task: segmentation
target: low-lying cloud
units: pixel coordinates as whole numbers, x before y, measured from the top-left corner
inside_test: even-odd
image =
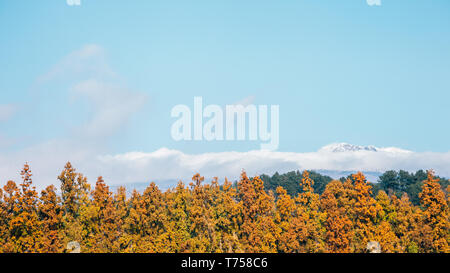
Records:
[[[120,170],[127,170],[128,175],[122,178],[122,183],[141,181],[145,181],[149,179],[177,179],[189,177],[198,172],[207,177],[217,176],[221,178],[226,177],[230,179],[235,179],[239,177],[241,171],[245,170],[249,175],[272,174],[276,172],[283,172],[302,169],[348,171],[361,171],[382,172],[393,169],[401,169],[411,171],[415,171],[419,169],[433,169],[440,175],[450,177],[450,152],[444,153],[435,153],[429,152],[419,153],[407,151],[395,148],[379,148],[375,151],[368,151],[364,150],[335,152],[325,149],[321,149],[317,152],[303,153],[262,151],[258,150],[245,152],[227,152],[192,154],[186,154],[179,151],[162,148],[154,152],[150,153],[135,152],[115,155],[100,156],[98,159],[101,165],[108,166],[113,170],[119,171],[112,176],[120,177]]]
[[[80,172],[84,173],[93,184],[97,176],[102,175],[110,185],[124,185],[135,183],[155,181],[180,180],[187,182],[197,172],[206,177],[218,177],[222,180],[226,177],[232,180],[237,179],[243,169],[251,176],[306,169],[321,170],[382,172],[392,169],[414,171],[421,169],[433,169],[441,176],[450,177],[450,152],[443,153],[406,151],[396,148],[376,148],[376,151],[370,150],[334,151],[327,146],[316,152],[304,153],[263,151],[259,150],[244,152],[226,152],[191,154],[187,154],[180,151],[163,148],[153,152],[134,152],[112,155],[99,155],[81,147],[73,146],[69,143],[48,143],[20,153],[8,158],[0,157],[0,177],[4,183],[6,178],[17,178],[20,167],[20,160],[24,158],[31,158],[30,163],[35,174],[35,181],[40,187],[57,183],[56,177],[62,169],[66,161],[70,160]]]

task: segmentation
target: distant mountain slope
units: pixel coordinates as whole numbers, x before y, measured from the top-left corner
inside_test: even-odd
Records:
[[[327,145],[318,150],[320,151],[318,152],[330,152],[334,153],[353,152],[363,151],[374,152],[383,152],[396,153],[403,154],[412,153],[412,151],[407,150],[398,148],[396,147],[389,147],[379,148],[375,146],[371,145],[367,146],[355,145],[347,143],[333,143],[328,145]]]
[[[322,175],[328,176],[334,179],[339,179],[343,177],[346,177],[350,175],[359,172],[357,171],[346,171],[328,170],[313,170]],[[369,182],[376,183],[377,183],[379,178],[383,173],[381,172],[365,171],[367,172],[363,172]]]

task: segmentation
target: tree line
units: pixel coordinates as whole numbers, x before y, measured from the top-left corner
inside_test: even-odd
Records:
[[[406,193],[413,205],[419,206],[420,202],[419,193],[420,193],[424,182],[427,178],[427,171],[419,170],[414,173],[402,170],[396,171],[392,169],[381,174],[376,183],[368,182],[372,187],[372,197],[376,197],[379,191],[384,191],[390,195],[394,194],[399,198]],[[277,186],[283,186],[291,196],[295,196],[303,190],[298,185],[298,181],[302,180],[302,172],[298,171],[291,171],[280,175],[278,172],[271,176],[264,174],[259,177],[264,181],[265,189],[276,191]],[[309,175],[315,182],[313,186],[314,191],[319,194],[323,193],[327,184],[334,180],[330,176],[324,175],[314,171],[309,171]],[[450,184],[450,180],[442,177],[436,176],[436,178],[441,187],[444,191]],[[338,179],[343,182],[353,177],[349,176]]]
[[[74,241],[80,244],[82,252],[123,253],[145,252],[190,253],[196,252],[209,253],[294,253],[323,252],[340,253],[365,252],[367,243],[373,241],[379,242],[383,252],[422,253],[450,252],[449,187],[443,189],[432,171],[428,171],[421,182],[421,190],[418,195],[419,205],[413,205],[405,192],[399,197],[398,192],[379,189],[375,196],[372,187],[361,171],[344,179],[328,181],[320,194],[315,191],[315,174],[304,171],[297,182],[298,192],[294,195],[281,186],[268,190],[260,177],[249,178],[244,171],[235,185],[226,179],[221,185],[216,177],[208,184],[200,174],[194,175],[191,182],[187,185],[180,181],[177,186],[163,192],[153,182],[141,193],[135,190],[128,196],[124,187],[120,187],[113,194],[101,176],[92,188],[83,174],[77,172],[71,164],[67,163],[58,178],[61,183],[59,192],[53,184],[38,193],[33,185],[30,167],[26,164],[21,172],[22,180],[18,186],[14,181],[9,181],[0,190],[0,252],[42,252],[46,253],[65,252],[67,244]]]

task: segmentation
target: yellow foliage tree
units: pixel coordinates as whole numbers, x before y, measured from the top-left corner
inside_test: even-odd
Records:
[[[348,199],[346,195],[346,191],[343,184],[339,181],[334,180],[327,185],[325,190],[321,197],[321,210],[326,213],[326,220],[324,224],[326,230],[325,239],[327,252],[336,253],[348,253],[352,250],[350,249],[352,237],[353,239],[352,223],[347,214],[348,206]]]
[[[303,171],[302,178],[300,185],[302,187],[302,191],[296,196],[298,221],[304,222],[306,226],[306,237],[301,241],[300,252],[324,252],[326,249],[323,239],[325,232],[323,225],[326,219],[326,214],[320,211],[320,196],[314,192],[313,186],[314,182],[309,176],[309,172]]]
[[[352,197],[351,195],[352,201],[350,210],[351,214],[351,219],[353,223],[354,237],[352,241],[352,251],[357,252],[364,252],[366,248],[367,243],[376,239],[374,235],[376,227],[376,218],[382,208],[380,206],[372,196],[371,186],[367,182],[365,176],[360,172],[356,174],[353,174],[351,178],[347,179],[347,186],[353,182]]]

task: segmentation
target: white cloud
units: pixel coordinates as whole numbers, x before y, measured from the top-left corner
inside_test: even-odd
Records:
[[[60,92],[68,92],[71,99],[86,101],[91,107],[88,119],[82,126],[72,126],[70,134],[75,133],[75,137],[81,139],[81,141],[92,140],[104,140],[118,131],[130,118],[134,114],[139,111],[148,100],[148,96],[143,93],[134,91],[124,85],[122,80],[116,72],[108,64],[105,50],[100,45],[90,44],[72,52],[65,56],[46,73],[38,78],[33,89],[38,92],[47,92],[48,88],[41,88],[54,83],[62,83],[63,88],[59,88]],[[69,101],[67,101],[67,111],[80,110],[70,109]]]
[[[256,97],[254,95],[250,95],[250,96],[244,98],[239,101],[236,102],[231,105],[240,105],[247,106],[253,104],[254,104]]]
[[[0,122],[4,122],[8,120],[13,116],[17,109],[15,105],[11,104],[6,104],[4,105],[0,105]]]
[[[367,4],[370,6],[381,6],[381,0],[366,0]]]
[[[95,110],[94,115],[90,121],[81,128],[84,135],[90,137],[103,137],[111,135],[115,132],[128,121],[128,119],[144,105],[148,98],[145,94],[131,91],[118,85],[117,85],[92,79],[77,83],[72,89],[72,91],[75,95],[86,98],[92,103]]]
[[[10,146],[11,145],[16,143],[16,140],[5,135],[1,133],[0,134],[0,149],[6,148]]]
[[[20,171],[25,163],[29,163],[33,174],[34,184],[40,189],[51,184],[57,185],[57,177],[67,161],[72,161],[75,165],[80,166],[82,162],[88,162],[90,158],[95,157],[94,154],[102,151],[93,147],[89,147],[73,141],[65,140],[51,140],[46,142],[28,147],[19,151],[5,151],[0,154],[0,185],[3,186],[8,180],[12,180],[17,183],[21,182]]]
[[[110,78],[117,77],[117,75],[108,64],[106,60],[106,55],[105,51],[101,46],[93,44],[86,45],[79,49],[72,52],[65,56],[46,73],[37,78],[37,84],[43,84],[53,80],[57,80],[63,78],[84,77],[88,76],[98,78]]]

